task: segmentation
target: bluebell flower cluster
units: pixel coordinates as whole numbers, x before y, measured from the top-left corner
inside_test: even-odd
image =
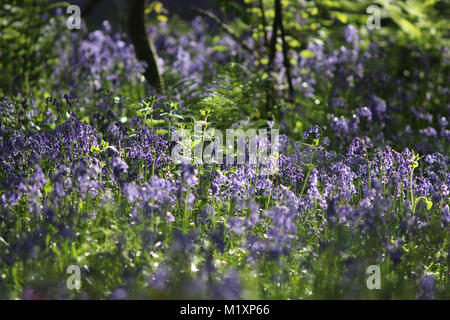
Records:
[[[27,299],[64,297],[125,299],[146,297],[207,298],[230,299],[280,297],[287,298],[318,297],[322,289],[331,288],[342,297],[355,296],[352,286],[360,289],[365,265],[381,264],[388,272],[386,280],[407,289],[406,298],[448,297],[448,262],[450,222],[449,201],[450,161],[448,153],[448,105],[435,109],[430,94],[419,97],[416,89],[424,83],[420,63],[407,75],[395,77],[384,63],[387,53],[374,42],[366,50],[356,28],[348,25],[344,30],[342,46],[336,48],[331,40],[310,42],[303,53],[291,51],[293,84],[300,99],[324,109],[324,123],[303,127],[299,120],[294,133],[290,132],[289,115],[267,122],[270,128],[279,126],[284,132],[280,137],[279,170],[268,173],[264,163],[224,164],[220,165],[176,164],[171,159],[169,138],[175,128],[161,129],[145,116],[130,117],[120,94],[125,87],[142,89],[144,65],[136,60],[133,47],[105,23],[103,29],[86,34],[69,32],[55,44],[59,59],[49,84],[52,91],[67,92],[59,99],[48,95],[36,103],[34,96],[0,98],[0,112],[6,121],[0,121],[0,256],[0,298],[5,293]],[[165,76],[177,76],[179,81],[168,85],[173,97],[151,92],[156,122],[189,128],[189,107],[205,93],[220,64],[235,62],[248,71],[241,78],[244,83],[248,74],[261,74],[261,65],[228,35],[211,39],[206,31],[211,27],[201,18],[195,18],[190,31],[182,34],[171,32],[166,22],[147,30],[154,40]],[[42,277],[34,266],[65,276],[66,264],[82,264],[85,280],[81,292],[69,292],[58,279],[50,279],[56,291],[40,289]],[[283,96],[285,72],[282,55],[278,51],[274,61],[275,94]],[[438,97],[449,96],[443,75],[426,85],[426,90]],[[272,147],[267,139],[258,139],[259,146]],[[250,37],[243,40],[256,47],[259,41]],[[419,61],[428,62],[430,58],[417,51]],[[380,296],[398,297],[386,288]],[[410,118],[405,124],[399,114],[405,114]]]

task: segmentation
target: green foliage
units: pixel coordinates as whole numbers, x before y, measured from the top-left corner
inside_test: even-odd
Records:
[[[219,4],[223,9],[225,13],[234,15],[240,18],[245,23],[250,23],[251,17],[251,16],[246,9],[246,7],[242,5],[240,1],[234,0],[212,0],[215,2]]]
[[[445,1],[431,0],[424,1],[420,0],[392,1],[381,0],[378,2],[385,10],[386,16],[390,18],[397,25],[387,31],[392,32],[401,43],[406,44],[411,42],[425,49],[435,49],[439,50],[442,46],[448,47],[450,43],[448,36],[448,24],[445,17],[448,17],[450,7]]]
[[[379,40],[385,40],[389,37],[395,36],[396,41],[396,45],[405,46],[409,44],[413,44],[427,50],[438,50],[443,46],[449,46],[448,32],[448,28],[446,20],[449,8],[447,1],[437,0],[430,0],[426,1],[416,0],[399,0],[393,1],[381,0],[375,1],[365,0],[361,1],[333,0],[317,0],[310,2],[315,4],[319,11],[317,23],[327,28],[323,30],[323,35],[333,34],[341,25],[353,24],[359,27],[364,36]],[[381,29],[376,29],[370,33],[366,26],[369,15],[366,11],[370,5],[376,5],[380,7],[381,11]]]
[[[243,82],[239,75],[242,73],[248,72],[243,67],[237,64],[231,64],[223,70],[212,83],[211,88],[207,90],[204,95],[205,97],[199,101],[199,103],[193,106],[193,111],[196,115],[201,109],[208,108],[210,111],[209,121],[217,128],[230,128],[230,126],[237,123],[242,120],[258,120],[260,116],[259,111],[263,100],[259,91],[260,85],[258,80]]]
[[[46,27],[49,23],[55,23],[55,19],[52,14],[52,10],[60,6],[68,6],[68,3],[58,3],[50,5],[44,5],[38,1],[30,0],[15,0],[11,1],[2,1],[0,8],[0,70],[2,70],[0,77],[0,94],[7,94],[20,92],[25,93],[29,92],[32,85],[42,79],[42,74],[44,70],[44,64],[51,60],[54,42],[58,35],[54,29]]]
[[[449,47],[449,36],[447,19],[450,7],[446,1],[440,0],[398,0],[394,1],[382,0],[375,1],[365,0],[360,1],[338,0],[316,0],[310,1],[282,0],[285,27],[289,46],[294,49],[304,49],[309,40],[315,38],[326,39],[331,35],[339,37],[342,32],[342,27],[349,24],[353,24],[358,27],[367,38],[371,37],[380,40],[385,40],[389,37],[395,36],[398,45],[405,46],[412,43],[426,50],[438,50],[442,47]],[[252,28],[255,38],[260,38],[264,36],[264,29],[267,31],[271,30],[274,16],[274,0],[262,0],[267,25],[263,26],[263,18],[259,0],[245,0],[248,7],[248,13],[252,18],[241,19]],[[367,28],[367,21],[369,16],[366,10],[370,5],[378,5],[381,10],[381,29],[370,32]]]

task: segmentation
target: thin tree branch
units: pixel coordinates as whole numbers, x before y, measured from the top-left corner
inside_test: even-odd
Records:
[[[259,59],[260,57],[259,53],[255,50],[249,47],[242,39],[239,35],[232,30],[229,26],[222,22],[220,18],[214,14],[212,13],[196,7],[190,7],[191,10],[196,12],[203,16],[207,17],[213,21],[221,28],[230,35],[236,41],[247,51],[252,54],[255,58]]]
[[[268,68],[269,72],[272,71],[273,65],[274,60],[276,55],[276,47],[278,32],[280,30],[282,43],[283,63],[286,70],[288,86],[289,90],[289,97],[291,100],[294,96],[294,90],[292,82],[291,72],[291,68],[288,53],[289,49],[285,37],[285,33],[283,24],[282,11],[281,0],[275,0],[275,15],[273,25],[272,35],[271,39],[270,48],[269,63]]]

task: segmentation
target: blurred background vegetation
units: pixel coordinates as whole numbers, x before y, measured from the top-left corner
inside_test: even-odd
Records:
[[[403,56],[398,61],[404,60],[408,55],[408,48],[413,45],[438,57],[443,47],[449,48],[449,38],[448,17],[450,13],[450,5],[448,1],[438,0],[376,0],[360,0],[356,1],[338,0],[314,0],[310,1],[282,0],[284,27],[289,48],[296,50],[304,50],[311,39],[327,39],[331,36],[337,38],[342,37],[342,28],[349,24],[355,25],[364,39],[374,41],[383,46],[394,46],[390,39],[395,39],[395,46],[402,49]],[[54,62],[51,49],[57,34],[48,34],[56,30],[48,28],[49,22],[55,20],[54,11],[57,6],[64,9],[70,4],[66,2],[25,0],[2,1],[0,7],[0,18],[1,45],[0,66],[3,72],[0,78],[2,93],[13,92],[25,92],[30,90],[30,85],[41,77],[44,65]],[[168,16],[177,24],[177,20],[191,21],[197,14],[191,7],[211,10],[238,34],[252,34],[255,39],[262,37],[271,29],[275,13],[273,0],[203,0],[189,1],[189,7],[185,1],[168,0],[164,1],[147,1],[148,7],[146,16],[150,25],[167,20]],[[126,23],[127,1],[113,0],[79,0],[69,2],[81,6],[82,16],[91,30],[99,28],[105,20],[109,20],[114,30],[126,31]],[[378,5],[381,10],[381,29],[371,32],[366,28],[368,16],[366,9],[372,5]]]
[[[325,101],[333,85],[324,84],[322,91],[316,89],[316,97],[306,98],[292,87],[291,65],[298,63],[293,57],[295,52],[300,57],[313,58],[315,53],[307,49],[310,44],[329,46],[332,38],[335,48],[344,43],[344,27],[351,25],[355,27],[361,40],[358,44],[362,50],[369,50],[370,43],[375,43],[388,56],[383,60],[392,75],[402,77],[406,74],[413,74],[420,63],[426,63],[433,67],[422,83],[434,76],[438,85],[445,85],[449,71],[448,57],[449,33],[447,22],[450,6],[447,0],[399,0],[395,1],[381,0],[376,1],[318,0],[309,1],[287,0],[211,0],[181,1],[145,1],[145,23],[147,35],[159,25],[167,22],[170,30],[180,35],[189,28],[192,19],[200,14],[209,23],[211,44],[215,44],[219,38],[215,34],[230,35],[248,55],[234,62],[239,63],[246,59],[254,59],[257,72],[250,72],[251,82],[244,83],[237,81],[244,70],[231,64],[215,66],[218,71],[208,80],[218,85],[226,83],[232,90],[216,90],[207,96],[192,98],[192,92],[182,98],[188,101],[193,114],[206,107],[214,109],[210,118],[216,120],[216,126],[227,126],[232,122],[240,119],[242,114],[255,121],[278,118],[287,112],[294,112],[291,125],[297,130],[299,120],[302,128],[313,122],[324,122],[330,109],[327,103],[316,104],[319,95]],[[69,31],[64,27],[68,2],[22,0],[2,1],[0,7],[0,95],[20,100],[24,115],[30,107],[23,103],[23,98],[32,93],[43,96],[55,90],[47,86],[54,75],[54,68],[60,58],[56,50],[55,41],[68,34],[77,34],[77,30]],[[127,1],[83,0],[70,3],[80,5],[83,18],[88,30],[95,30],[103,25],[103,20],[111,20],[110,29],[129,35],[125,40],[130,38],[127,22],[128,8]],[[370,31],[367,27],[368,14],[366,9],[372,5],[378,5],[381,11],[381,28]],[[182,76],[169,72],[167,67],[162,78],[166,85],[165,95],[170,96],[179,85]],[[128,98],[137,102],[150,92],[136,86],[130,91],[126,89]],[[448,102],[437,97],[426,107],[437,115]],[[166,59],[166,52],[160,51],[154,59],[168,65],[185,62]],[[275,55],[283,53],[283,72],[273,69]],[[278,28],[276,7],[279,3],[282,32],[277,37],[273,37],[273,30]],[[124,93],[123,89],[109,87],[101,90],[112,98],[115,93]],[[424,96],[431,88],[418,88],[420,96]],[[275,89],[274,78],[278,78],[282,85]],[[217,44],[212,50],[227,50]],[[227,121],[220,123],[224,114],[229,116]],[[151,44],[159,30],[149,38]],[[392,88],[381,88],[389,93]],[[134,41],[135,49],[138,42]]]

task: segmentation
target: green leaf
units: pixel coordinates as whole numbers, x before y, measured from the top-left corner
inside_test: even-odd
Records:
[[[311,58],[315,56],[315,52],[314,52],[310,50],[303,50],[299,53],[304,57],[307,58]]]
[[[169,114],[168,116],[173,118],[184,119],[184,117],[180,115],[176,114]]]
[[[51,192],[52,188],[51,181],[49,180],[44,187],[44,192],[48,194],[49,193]]]
[[[402,29],[404,31],[408,34],[413,38],[416,39],[420,39],[422,35],[420,29],[416,27],[410,22],[407,20],[403,18],[401,18],[395,21]]]
[[[291,37],[286,37],[287,39],[288,44],[290,48],[299,48],[301,45],[301,43],[297,40]]]
[[[427,211],[428,210],[430,210],[432,208],[433,202],[429,200],[426,198]]]
[[[334,13],[336,17],[336,18],[344,24],[347,24],[348,23],[348,19],[347,15],[341,12],[336,12]]]
[[[53,9],[60,8],[66,8],[70,6],[71,4],[68,2],[57,2],[47,6],[46,9],[48,11],[55,10]]]

